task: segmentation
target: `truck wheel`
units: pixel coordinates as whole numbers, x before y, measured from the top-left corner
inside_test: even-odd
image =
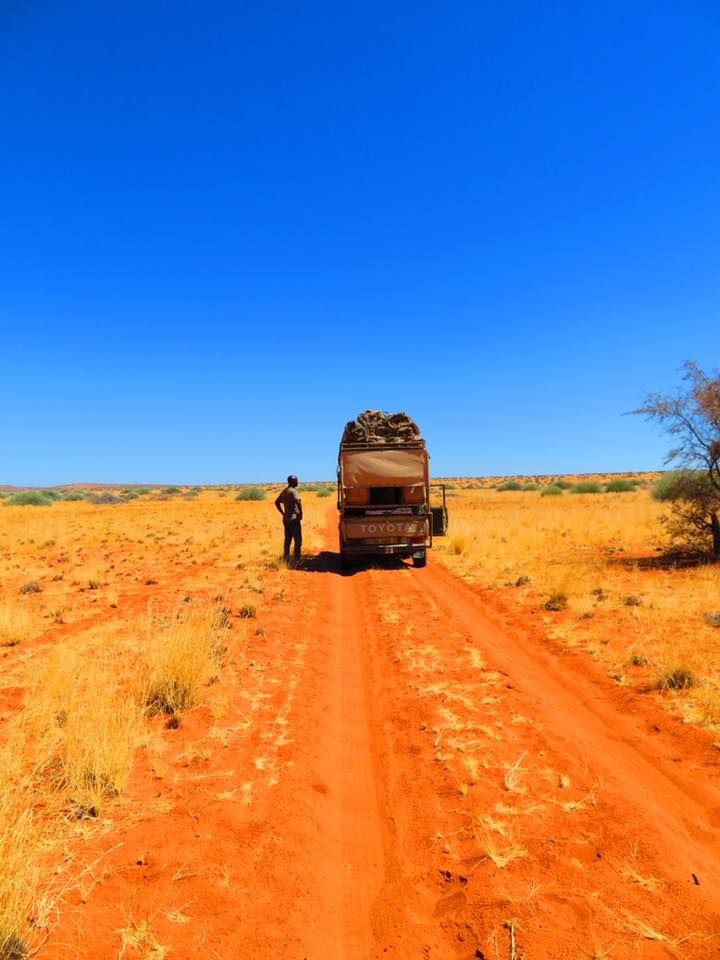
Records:
[[[413,566],[418,568],[426,566],[426,553],[424,552],[419,556],[413,555]]]

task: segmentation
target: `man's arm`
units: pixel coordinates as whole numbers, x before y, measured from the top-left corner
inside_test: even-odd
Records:
[[[302,504],[301,497],[296,493],[296,499],[298,510],[298,518],[301,522],[303,518]]]
[[[283,491],[278,496],[274,502],[277,510],[279,511],[284,519],[284,513],[283,509],[281,505],[283,502]]]

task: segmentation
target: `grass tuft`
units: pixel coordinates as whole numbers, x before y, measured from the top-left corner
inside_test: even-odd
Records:
[[[196,608],[187,618],[176,617],[170,624],[158,624],[150,629],[146,659],[146,679],[143,699],[149,714],[165,713],[179,716],[198,702],[203,690],[216,676],[222,661],[227,620],[222,609],[214,605]]]
[[[0,647],[12,647],[18,644],[30,634],[34,622],[29,612],[22,607],[9,602],[0,605]]]
[[[38,581],[32,580],[34,581],[28,581],[24,583],[20,586],[19,591],[21,594],[25,594],[38,593],[42,592],[42,588]]]
[[[544,609],[551,611],[561,611],[566,609],[568,605],[568,597],[563,591],[554,591],[549,597],[544,604]]]
[[[467,550],[470,540],[469,536],[466,530],[462,528],[453,530],[448,540],[451,551],[456,555],[461,555]]]
[[[683,667],[678,667],[664,675],[660,684],[665,688],[675,690],[689,689],[695,686],[697,682],[696,678],[692,671]]]

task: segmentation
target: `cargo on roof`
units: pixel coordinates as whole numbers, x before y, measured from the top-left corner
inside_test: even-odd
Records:
[[[422,440],[420,432],[416,422],[403,412],[388,414],[379,410],[366,410],[358,415],[355,419],[348,422],[345,427],[341,444],[352,443],[382,444],[389,443],[397,444]]]

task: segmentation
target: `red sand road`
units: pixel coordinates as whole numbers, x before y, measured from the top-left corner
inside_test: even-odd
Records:
[[[160,772],[147,759],[138,763],[128,804],[113,811],[102,829],[80,849],[87,871],[61,904],[60,920],[39,953],[40,958],[276,958],[307,960],[591,958],[707,958],[720,956],[720,755],[706,732],[680,725],[651,699],[615,686],[583,655],[562,653],[527,624],[498,615],[483,598],[432,560],[423,571],[393,564],[341,574],[334,553],[334,521],[328,519],[327,551],[288,576],[287,601],[268,602],[257,614],[261,628],[243,668],[224,682],[230,706],[212,732],[210,712],[202,707],[186,717],[178,731],[163,731],[173,757]]]

